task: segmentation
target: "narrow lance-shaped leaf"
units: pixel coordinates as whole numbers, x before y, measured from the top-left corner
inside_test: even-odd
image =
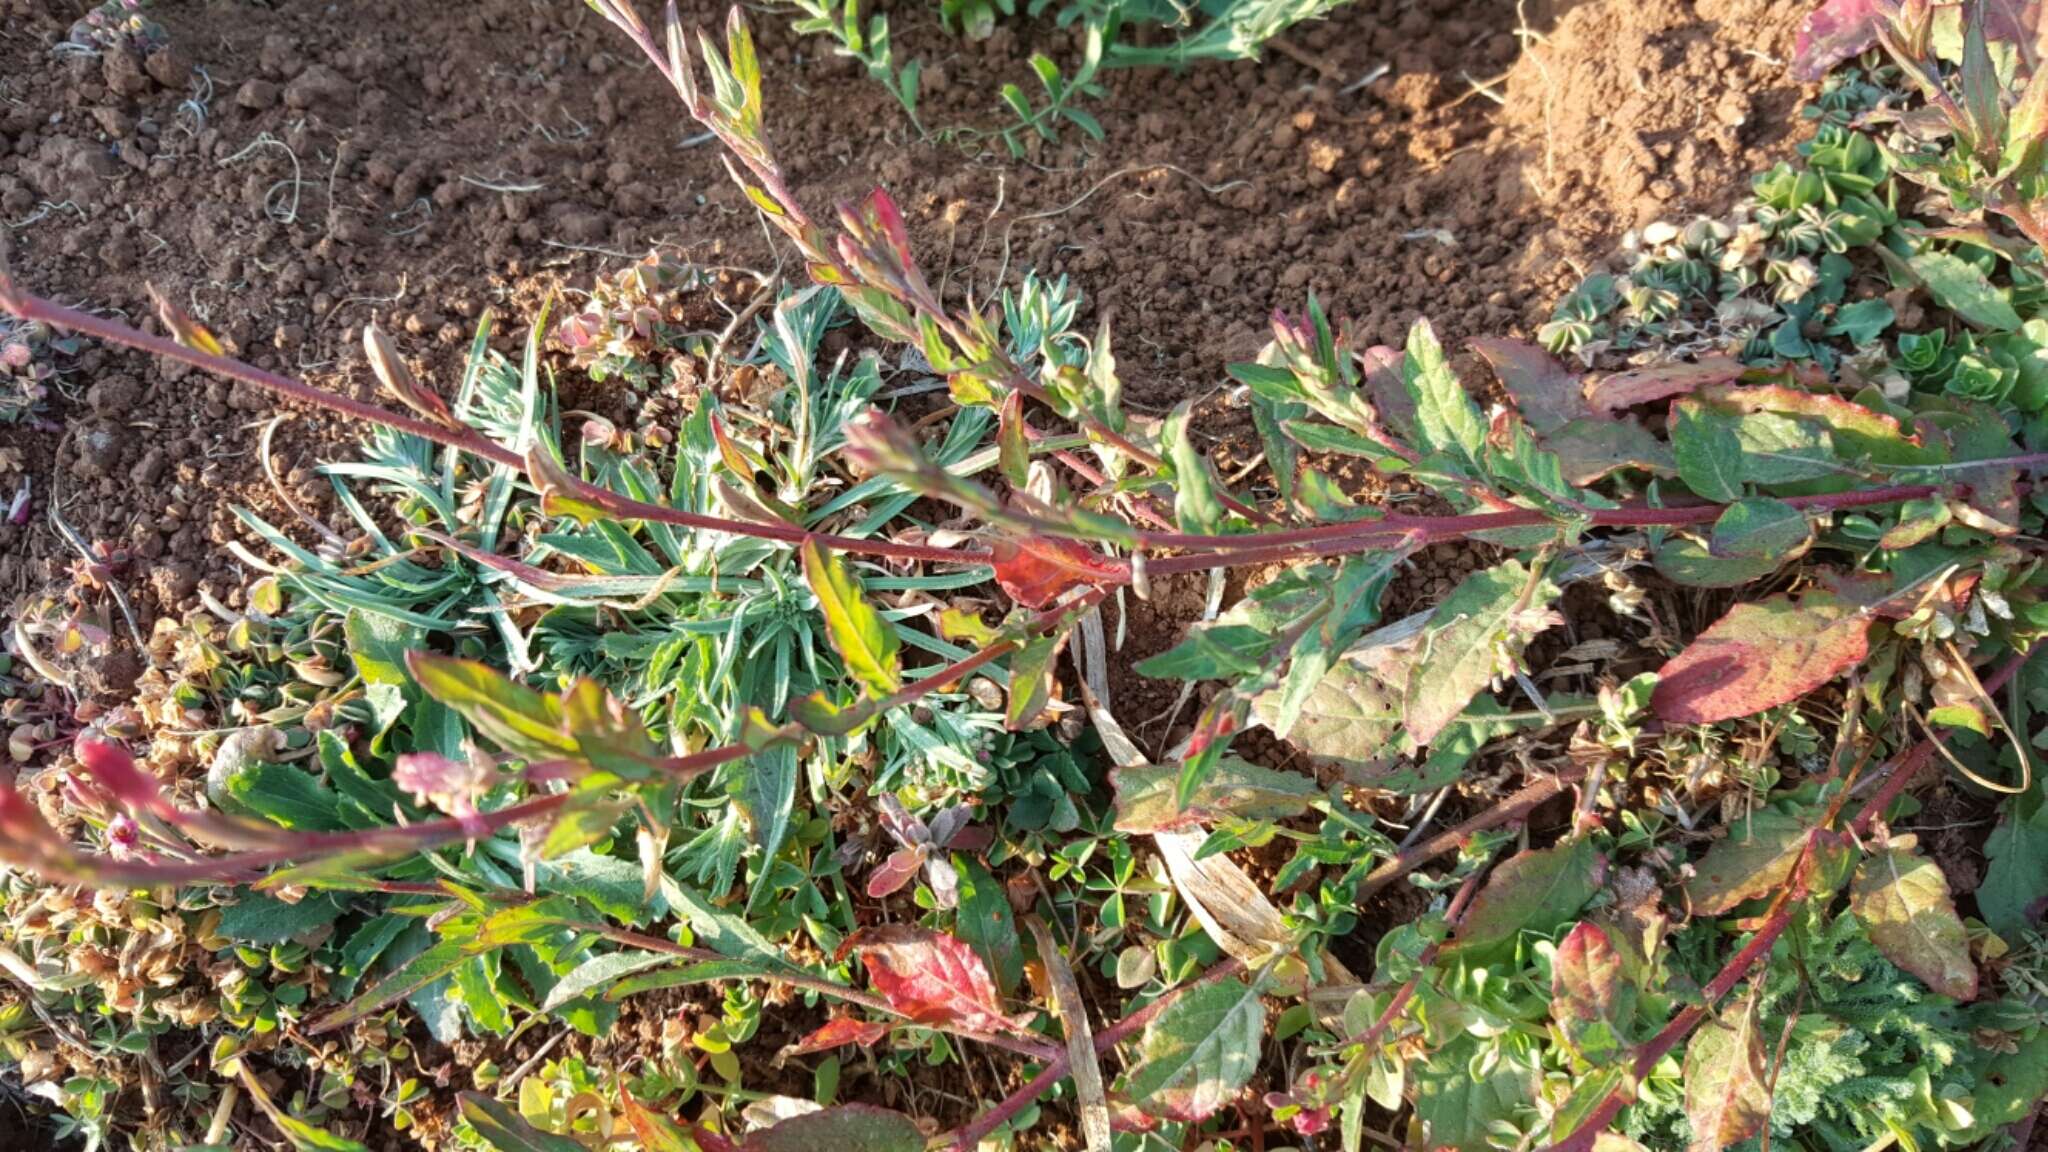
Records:
[[[1446,454],[1475,477],[1480,472],[1479,460],[1485,437],[1485,424],[1478,408],[1452,370],[1432,328],[1425,318],[1411,327],[1401,374],[1415,406],[1418,436],[1431,452]]]
[[[864,600],[860,586],[840,558],[828,552],[814,540],[807,540],[802,547],[802,561],[806,579],[817,598],[825,618],[827,634],[850,675],[877,699],[895,692],[902,686],[899,657],[900,640],[875,608]]]
[[[1850,909],[1866,927],[1872,943],[1885,957],[1939,993],[1961,1002],[1973,999],[1979,990],[1978,972],[1971,957],[1966,929],[1955,909],[1946,879],[1939,866],[1917,852],[1917,837],[1902,834],[1860,863],[1850,889]]]
[[[1208,470],[1207,462],[1195,447],[1189,434],[1190,403],[1185,402],[1168,415],[1161,433],[1174,468],[1174,504],[1176,519],[1182,531],[1190,533],[1215,533],[1223,523],[1225,511]]]

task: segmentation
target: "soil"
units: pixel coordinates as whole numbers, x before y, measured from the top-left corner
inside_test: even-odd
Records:
[[[969,43],[941,29],[932,4],[886,4],[899,57],[923,59],[922,136],[859,67],[756,13],[772,139],[800,197],[815,210],[883,184],[899,199],[930,277],[955,296],[985,299],[1028,269],[1072,277],[1085,294],[1084,329],[1110,319],[1130,407],[1151,414],[1193,399],[1226,470],[1251,461],[1247,419],[1222,369],[1257,353],[1273,309],[1300,309],[1312,292],[1368,342],[1397,343],[1425,315],[1453,349],[1475,335],[1527,335],[1630,227],[1724,209],[1794,143],[1801,92],[1785,69],[1800,5],[1744,0],[1354,0],[1261,62],[1113,75],[1093,111],[1107,131],[1100,144],[1072,129],[1015,161],[994,137],[998,85],[1027,75],[1032,50],[1070,59],[1074,44],[1047,23]],[[371,319],[396,333],[423,376],[448,390],[478,318],[495,311],[506,351],[542,301],[655,249],[702,266],[800,277],[659,79],[599,17],[572,0],[424,4],[409,0],[165,0],[153,8],[171,43],[148,58],[53,53],[83,0],[0,0],[0,222],[18,278],[32,291],[142,321],[152,283],[257,365],[374,399],[358,339]],[[203,591],[234,607],[251,576],[224,546],[250,540],[233,507],[291,522],[257,451],[261,430],[281,410],[264,395],[116,349],[88,347],[72,360],[43,420],[0,428],[0,469],[17,453],[34,492],[29,522],[0,528],[0,601],[61,585],[76,558],[54,519],[105,549],[142,622],[197,607]],[[347,455],[360,430],[319,413],[287,409],[268,470],[315,517],[340,514],[314,464]],[[1202,578],[1160,581],[1152,603],[1132,602],[1122,669],[1172,645],[1208,599]],[[1175,688],[1125,675],[1114,684],[1118,710],[1143,742],[1166,742]],[[1445,547],[1404,573],[1389,614],[1437,597],[1485,557]],[[685,14],[713,25],[723,6],[695,0]],[[745,302],[728,291],[705,311],[721,318]],[[102,682],[118,698],[136,668]],[[570,381],[581,406],[611,407]],[[1459,358],[1475,387],[1486,372]]]

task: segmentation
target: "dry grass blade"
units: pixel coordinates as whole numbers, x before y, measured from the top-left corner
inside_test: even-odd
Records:
[[[1089,1152],[1111,1152],[1112,1134],[1107,1098],[1087,1009],[1072,970],[1043,921],[1035,915],[1025,918],[1047,975],[1063,1028],[1067,1052],[1075,1085],[1083,1129]]]

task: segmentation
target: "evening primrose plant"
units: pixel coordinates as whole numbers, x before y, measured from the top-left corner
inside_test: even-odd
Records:
[[[564,1148],[608,1133],[647,1148],[899,1151],[1037,1140],[1055,1112],[1095,1151],[1263,1139],[1270,1121],[1344,1147],[1720,1149],[1777,1139],[1815,1148],[1962,1147],[1999,1138],[2048,1090],[2042,1008],[2003,977],[2038,934],[2044,852],[2034,716],[2048,701],[2028,655],[2047,625],[2034,338],[2041,254],[1990,218],[1926,220],[1907,208],[1882,65],[1825,91],[1811,148],[1761,180],[1737,220],[1645,230],[1630,272],[1579,286],[1537,344],[1475,340],[1492,380],[1467,382],[1426,320],[1397,349],[1363,344],[1315,302],[1275,317],[1259,357],[1232,367],[1268,469],[1258,488],[1238,488],[1198,448],[1193,404],[1156,417],[1126,406],[1109,330],[1076,332],[1077,297],[1037,280],[988,305],[935,290],[886,191],[813,216],[775,159],[752,35],[736,11],[721,43],[604,0],[594,5],[671,85],[811,281],[761,314],[755,339],[698,350],[631,309],[598,308],[571,355],[702,358],[687,371],[608,362],[606,377],[676,405],[642,429],[559,409],[537,335],[517,368],[478,345],[453,405],[417,379],[387,336],[366,332],[365,355],[399,412],[235,362],[201,326],[166,304],[164,339],[0,284],[0,305],[21,318],[151,351],[373,425],[365,463],[329,467],[353,533],[308,548],[284,524],[249,523],[282,561],[256,606],[287,652],[312,643],[348,713],[296,743],[243,744],[203,803],[151,771],[114,725],[77,733],[58,802],[0,789],[0,846],[23,873],[102,890],[228,890],[241,916],[237,963],[274,979],[235,998],[224,1035],[354,1036],[406,1003],[438,1036],[510,1037],[551,1022],[603,1036],[638,997],[692,1005],[656,1062],[608,1082],[565,1060],[514,1089],[490,1078],[459,1098],[461,1138],[497,1149]],[[1151,657],[1117,665],[1106,620],[1184,579],[1256,573]],[[856,1067],[976,1069],[984,1052],[1016,1068],[934,1133]],[[1977,889],[1962,891],[1912,788],[1931,779],[1996,822]],[[2020,46],[1986,47],[2008,69],[1930,73],[2012,113],[2033,89]],[[796,1024],[774,1058],[811,1071],[809,1099],[769,1092],[749,1053],[777,1007]],[[1186,702],[1142,748],[1114,712],[1135,676]],[[1419,598],[1401,583],[1425,550],[1460,561],[1446,591]],[[265,1117],[300,1147],[361,1147],[273,1104]],[[261,1051],[235,1038],[213,1071],[258,1097]],[[823,333],[850,316],[873,354],[822,361]],[[310,969],[347,977],[320,1002],[294,991]],[[1392,507],[1365,497],[1388,484],[1421,497]]]

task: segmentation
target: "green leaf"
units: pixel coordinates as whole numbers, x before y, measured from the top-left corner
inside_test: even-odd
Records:
[[[1690,1152],[1716,1152],[1757,1135],[1771,1114],[1771,1094],[1765,1079],[1765,1048],[1753,1012],[1737,1009],[1702,1025],[1688,1041],[1684,1061],[1685,1110],[1692,1129]]]
[[[257,815],[285,828],[297,831],[340,831],[349,827],[337,795],[313,775],[295,766],[252,759],[239,764],[222,783],[235,808]]]
[[[1450,367],[1429,321],[1420,318],[1410,330],[1401,374],[1408,393],[1415,403],[1418,436],[1426,450],[1451,456],[1476,476],[1485,439],[1485,424],[1478,408]]]
[[[414,680],[406,671],[406,654],[421,647],[424,641],[424,631],[384,615],[351,609],[344,620],[344,632],[350,656],[365,683],[411,688]]]
[[[1190,439],[1188,427],[1192,402],[1183,402],[1167,417],[1162,430],[1162,439],[1168,449],[1173,468],[1174,505],[1176,518],[1182,533],[1213,534],[1222,526],[1226,514],[1209,472],[1207,462]]]
[[[1966,930],[1953,905],[1946,879],[1938,866],[1917,852],[1917,837],[1902,834],[1858,865],[1850,890],[1850,909],[1865,927],[1876,949],[1900,968],[1915,975],[1936,992],[1959,1001],[1972,1000],[1978,992],[1978,972],[1971,958]]]
[[[1524,930],[1548,932],[1569,921],[1603,885],[1608,862],[1589,839],[1581,838],[1549,848],[1524,851],[1500,864],[1473,899],[1445,950],[1447,954],[1484,954],[1512,942]]]
[[[1966,1130],[1945,1134],[1948,1147],[1967,1147],[2021,1121],[2040,1107],[2041,1101],[2048,1096],[2048,1028],[2039,1028],[2031,1036],[2019,1041],[2017,1051],[1993,1054],[1980,1071],[1971,1104],[1972,1123]]]
[[[449,975],[470,954],[461,942],[444,941],[432,945],[413,956],[348,1004],[314,1022],[308,1030],[314,1034],[332,1031],[367,1017]]]
[[[1677,465],[1671,449],[1633,419],[1606,419],[1586,418],[1573,421],[1540,437],[1543,443],[1558,456],[1566,481],[1576,485],[1590,484],[1623,469],[1634,469],[1658,475],[1676,475]]]
[[[956,852],[951,859],[959,876],[959,903],[955,923],[955,935],[978,954],[995,978],[999,989],[1006,996],[1014,993],[1023,977],[1023,964],[1016,924],[1006,891],[979,861]]]
[[[1146,1026],[1140,1042],[1138,1060],[1128,1076],[1127,1091],[1133,1103],[1147,1113],[1183,1122],[1194,1122],[1212,1115],[1238,1095],[1261,1060],[1266,1011],[1256,988],[1233,978],[1199,987],[1177,998]]]
[[[465,1092],[460,1097],[460,1114],[494,1152],[587,1152],[583,1145],[568,1137],[548,1133],[536,1128],[505,1104],[477,1093]]]
[[[744,1152],[924,1152],[927,1140],[915,1121],[903,1114],[867,1105],[854,1104],[830,1108],[790,1118],[749,1136],[743,1146]]]
[[[754,960],[731,959],[699,962],[673,967],[665,967],[619,979],[603,994],[607,1002],[617,1002],[645,992],[708,983],[768,979],[789,972],[788,966],[774,967]]]
[[[1500,667],[1501,658],[1517,659],[1529,640],[1558,621],[1550,609],[1562,591],[1546,577],[1535,575],[1517,560],[1508,560],[1493,568],[1468,575],[1433,613],[1405,687],[1403,708],[1405,728],[1418,745],[1427,745],[1498,675],[1508,670]]]
[[[1691,537],[1673,535],[1657,546],[1653,556],[1653,563],[1657,571],[1675,583],[1692,587],[1715,588],[1732,588],[1748,584],[1774,572],[1792,557],[1722,557],[1711,554],[1706,546]]]
[[[295,903],[287,903],[272,896],[245,890],[237,897],[237,902],[222,909],[217,931],[227,939],[250,944],[274,944],[286,941],[334,923],[345,909],[341,901],[332,896],[324,894],[309,896]]]
[[[1045,636],[1029,641],[1011,659],[1009,670],[1010,682],[1004,726],[1012,731],[1022,731],[1031,725],[1044,711],[1051,700],[1055,659],[1060,646],[1060,636]]]
[[[1730,825],[1728,837],[1714,844],[1694,867],[1694,874],[1685,887],[1695,914],[1718,917],[1747,901],[1775,893],[1789,883],[1809,833],[1807,822],[1774,809],[1763,809]]]
[[[567,1002],[598,991],[618,980],[665,964],[680,965],[679,957],[658,952],[640,951],[623,951],[593,956],[565,974],[548,992],[542,1006],[544,1012],[553,1012]]]
[[[825,619],[827,635],[850,675],[875,698],[886,697],[901,688],[899,638],[876,609],[864,600],[860,586],[841,559],[822,548],[815,540],[807,540],[802,548],[802,562],[806,580],[818,600]]]
[[[577,742],[564,731],[559,699],[523,686],[483,663],[415,650],[407,654],[408,667],[425,695],[453,709],[483,734],[509,753],[534,759],[573,758],[578,754]]]
[[[715,906],[702,894],[663,875],[661,890],[676,914],[688,924],[700,944],[724,956],[757,963],[771,971],[808,973],[806,969],[786,959],[783,950],[772,944],[743,918]]]
[[[1797,699],[1862,661],[1867,653],[1872,616],[1827,589],[1815,588],[1795,602],[1788,594],[1736,605],[1661,669],[1651,703],[1658,717],[1670,723],[1701,724],[1750,715]]]
[[[1783,561],[1803,553],[1813,540],[1812,526],[1804,514],[1785,502],[1770,497],[1751,497],[1728,506],[1713,527],[1710,549],[1714,557]]]
[[[2020,328],[2023,322],[2003,290],[1996,287],[1977,266],[1952,254],[1928,251],[1913,256],[1909,262],[1913,272],[1923,280],[1935,301],[1977,328],[1997,331],[2009,331]]]
[[[1380,765],[1396,751],[1390,746],[1402,728],[1401,687],[1356,662],[1340,659],[1302,703],[1300,714],[1288,737],[1289,742],[1317,757],[1346,768],[1367,768]],[[1253,698],[1253,714],[1264,724],[1279,702],[1277,689]],[[1396,669],[1405,682],[1404,666]]]
[[[790,745],[779,745],[750,757],[739,769],[739,778],[734,786],[734,800],[747,820],[760,856],[760,868],[763,876],[786,841],[791,828],[799,779],[802,774],[798,748]],[[749,899],[772,890],[768,884],[758,883]]]
[[[1881,297],[1847,303],[1838,309],[1826,330],[1828,334],[1846,337],[1853,346],[1861,347],[1873,344],[1896,319],[1893,307]]]
[[[1116,829],[1131,834],[1148,834],[1232,818],[1257,821],[1275,821],[1298,815],[1323,794],[1314,777],[1266,768],[1232,757],[1223,757],[1201,782],[1184,807],[1176,803],[1179,766],[1129,765],[1112,770],[1112,781],[1116,795]]]
[[[1261,658],[1272,646],[1274,638],[1270,632],[1250,625],[1218,622],[1194,625],[1180,644],[1166,652],[1138,663],[1136,669],[1142,676],[1173,680],[1194,680],[1236,678],[1251,675],[1261,668]]]
[[[645,880],[641,865],[580,848],[550,858],[536,861],[534,865],[537,888],[545,893],[575,897],[607,916],[626,925],[640,925],[665,913],[659,901],[651,903],[645,899]]]
[[[2048,808],[2040,802],[2039,783],[2033,792],[2013,799],[2007,812],[1986,841],[1985,852],[1990,862],[1975,896],[1982,919],[2008,943],[2020,943],[2026,930],[2039,922],[2033,912],[2048,895]]]
[[[1680,478],[1695,493],[1705,499],[1730,504],[1741,497],[1743,466],[1742,444],[1729,420],[1689,399],[1673,404],[1670,437]]]
[[[506,1003],[492,984],[497,957],[494,953],[470,958],[456,968],[451,975],[453,987],[460,1002],[467,1011],[477,1034],[503,1035],[511,1030],[511,1022]]]

